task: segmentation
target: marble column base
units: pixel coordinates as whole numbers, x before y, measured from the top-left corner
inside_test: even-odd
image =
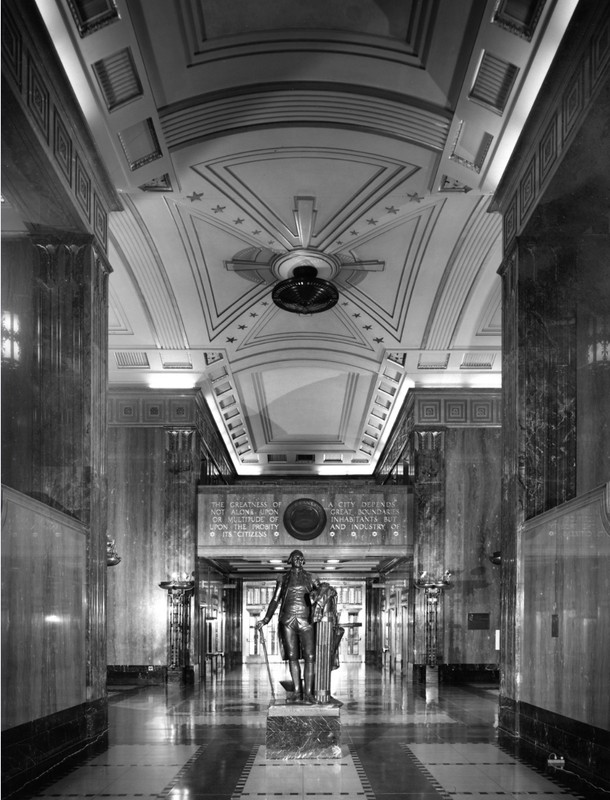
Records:
[[[301,706],[277,701],[269,706],[267,717],[266,740],[266,758],[289,759],[312,758],[341,758],[341,728],[339,708],[324,706]]]

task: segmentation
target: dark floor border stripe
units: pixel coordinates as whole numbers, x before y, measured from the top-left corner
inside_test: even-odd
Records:
[[[194,754],[186,761],[172,779],[159,793],[154,793],[158,796],[162,796],[164,797],[170,794],[170,793],[176,785],[185,774],[189,770],[193,767],[198,758],[202,755],[209,745],[209,743],[198,747]]]
[[[244,788],[248,778],[252,770],[253,766],[261,745],[257,744],[252,749],[245,763],[235,788],[231,796],[231,800],[237,800],[242,797]]]
[[[427,768],[425,764],[412,752],[407,743],[402,742],[399,746],[418,770],[429,782],[432,786],[441,796],[445,800],[451,800],[452,794],[444,788],[434,776]],[[468,792],[464,792],[464,794],[468,794]]]
[[[348,744],[347,746],[363,789],[364,791],[364,795],[367,800],[376,800],[376,796],[373,790],[367,775],[361,762],[358,753],[352,745]]]

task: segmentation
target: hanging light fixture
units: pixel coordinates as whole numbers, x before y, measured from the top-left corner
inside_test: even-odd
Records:
[[[313,314],[328,310],[337,303],[339,296],[338,290],[330,281],[317,277],[318,271],[313,265],[304,264],[296,267],[291,277],[278,283],[274,288],[272,294],[272,300],[280,309],[299,314]]]

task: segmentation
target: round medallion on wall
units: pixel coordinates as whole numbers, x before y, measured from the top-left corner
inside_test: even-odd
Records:
[[[317,538],[323,531],[326,525],[327,519],[326,513],[322,505],[313,499],[302,498],[291,502],[286,509],[283,516],[284,527],[291,536],[302,541],[308,541]]]

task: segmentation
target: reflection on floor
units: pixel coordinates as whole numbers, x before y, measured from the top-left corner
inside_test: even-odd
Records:
[[[265,669],[251,665],[188,687],[136,687],[110,692],[109,749],[32,791],[31,798],[167,798],[171,800],[243,800],[286,797],[313,800],[331,797],[398,800],[402,798],[467,800],[511,799],[550,800],[573,797],[596,797],[595,793],[577,793],[561,785],[556,774],[537,772],[496,744],[497,690],[482,685],[425,687],[371,667],[344,665],[333,676],[333,694],[341,700],[342,744],[340,759],[267,760],[265,746],[266,711],[272,695]],[[282,666],[274,667],[274,683],[284,677]]]

